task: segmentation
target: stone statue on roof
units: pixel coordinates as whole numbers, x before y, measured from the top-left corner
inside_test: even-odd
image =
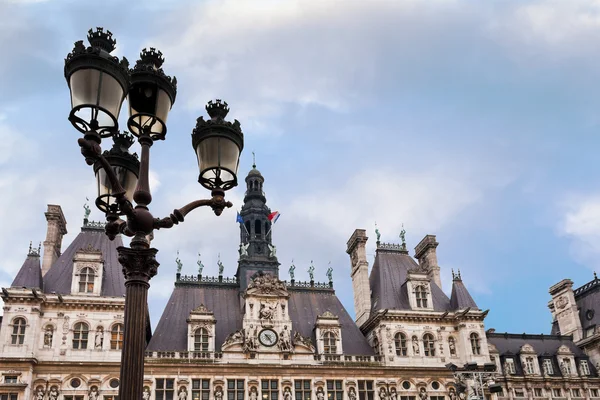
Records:
[[[380,237],[381,235],[378,229],[377,224],[376,222],[375,225],[375,229],[376,227],[375,231],[377,239],[377,243],[378,242],[380,241]]]
[[[268,246],[268,247],[270,251],[269,257],[276,257],[276,246],[269,243]]]
[[[179,251],[177,251],[177,256],[175,261],[177,265],[177,273],[180,273],[182,269],[183,264],[179,258]]]
[[[221,260],[220,259],[220,254],[219,252],[218,260],[217,264],[219,269],[219,275],[222,276],[224,270],[224,266]]]
[[[201,253],[198,253],[198,259],[197,263],[198,267],[198,274],[201,275],[202,275],[202,273],[204,266],[201,261],[200,256],[201,258]]]
[[[91,210],[87,203],[87,202],[83,205],[84,211],[84,219],[87,220],[91,212]],[[88,197],[87,199],[86,197],[86,201],[89,201]]]
[[[314,269],[315,269],[313,264],[313,260],[311,260],[311,264],[308,270],[309,275],[310,279],[310,281],[314,281]]]
[[[240,250],[239,248],[240,256],[248,256],[248,251],[249,243],[245,243],[247,244],[240,244]]]
[[[326,275],[330,283],[331,281],[332,283],[332,272],[333,270],[331,266],[329,264],[329,266],[326,272]]]
[[[293,263],[293,259],[292,261],[292,264],[289,269],[289,273],[291,281],[292,280],[294,280],[294,272],[296,267],[295,266]]]
[[[402,245],[406,245],[406,237],[405,239],[406,232],[402,223],[402,229],[399,235],[402,243]]]

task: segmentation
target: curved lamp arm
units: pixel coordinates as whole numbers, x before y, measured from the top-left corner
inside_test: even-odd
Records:
[[[211,199],[197,200],[190,203],[178,209],[175,209],[170,216],[160,219],[158,218],[154,220],[154,229],[169,228],[184,221],[185,216],[192,211],[197,208],[205,206],[210,206],[218,217],[225,208],[229,208],[233,205],[230,201],[225,201],[223,192],[213,191]]]

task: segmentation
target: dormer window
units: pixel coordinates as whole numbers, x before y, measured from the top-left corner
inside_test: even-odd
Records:
[[[515,368],[514,360],[511,358],[507,358],[505,361],[504,366],[504,370],[506,374],[510,374],[512,375],[516,373]]]
[[[435,343],[433,335],[429,333],[426,333],[423,337],[424,355],[430,357],[434,357],[435,355]]]
[[[427,292],[424,286],[420,285],[418,286],[417,286],[415,290],[416,302],[418,308],[426,308],[428,307],[427,300]]]
[[[543,363],[544,373],[548,375],[552,375],[554,374],[553,367],[551,359],[546,358],[546,359],[543,360]]]
[[[530,356],[525,358],[525,370],[527,374],[534,374],[535,372],[534,361],[533,357]]]
[[[324,354],[337,354],[336,338],[333,332],[325,332],[324,337],[323,335]]]
[[[470,338],[472,353],[475,355],[480,355],[481,353],[480,339],[478,334],[476,333],[471,333]]]
[[[563,375],[572,375],[571,360],[567,358],[564,358],[561,362],[561,369],[563,373]]]
[[[194,336],[194,351],[201,352],[207,352],[209,348],[209,337],[208,330],[202,327],[195,330]]]
[[[89,267],[85,267],[80,271],[79,278],[79,293],[93,293],[94,289],[95,274],[93,269]]]
[[[581,375],[586,376],[590,375],[590,371],[589,367],[588,362],[587,360],[580,360],[580,369]]]

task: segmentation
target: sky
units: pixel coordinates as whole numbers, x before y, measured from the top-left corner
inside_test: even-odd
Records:
[[[69,124],[70,98],[63,72],[64,59],[76,40],[84,40],[89,28],[101,26],[112,31],[117,41],[116,55],[135,61],[143,47],[156,47],[165,54],[164,72],[178,78],[178,95],[167,123],[167,140],[154,144],[151,154],[152,212],[161,217],[193,200],[210,196],[197,182],[198,169],[190,134],[207,101],[218,97],[230,103],[229,119],[239,119],[246,139],[239,172],[241,182],[251,167],[254,150],[270,208],[282,214],[273,231],[283,280],[293,259],[298,280],[307,280],[309,263],[314,260],[316,280],[323,281],[330,261],[337,294],[350,313],[354,313],[346,242],[356,228],[368,230],[367,259],[372,265],[375,249],[375,221],[385,242],[397,243],[403,224],[410,253],[425,234],[437,235],[443,290],[450,294],[452,269],[461,271],[462,279],[481,309],[490,309],[485,328],[518,333],[550,333],[549,287],[563,279],[572,279],[577,287],[589,282],[600,265],[600,172],[597,153],[600,146],[600,0],[543,1],[393,0],[311,0],[105,1],[101,4],[78,0],[10,0],[0,2],[0,226],[0,286],[9,287],[26,256],[30,240],[36,244],[46,239],[45,205],[61,204],[68,222],[63,248],[80,232],[86,198],[95,199],[95,178],[76,145],[80,134]],[[157,231],[153,243],[161,266],[150,287],[151,322],[155,327],[174,285],[177,250],[186,274],[195,274],[199,251],[207,275],[216,275],[219,254],[228,277],[235,274],[240,239],[234,211],[242,206],[244,184],[226,193],[235,206],[217,217],[208,209],[196,210],[174,229]],[[90,219],[103,220],[103,215],[94,208]],[[125,127],[127,110],[124,106],[119,122]]]

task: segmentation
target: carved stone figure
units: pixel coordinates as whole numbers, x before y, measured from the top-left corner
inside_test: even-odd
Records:
[[[413,336],[412,341],[413,353],[416,355],[420,354],[419,344],[418,342],[418,338],[415,336]]]
[[[204,266],[201,261],[200,256],[201,258],[201,253],[198,253],[198,259],[197,263],[198,267],[198,274],[201,275],[202,275],[202,273]]]
[[[454,389],[452,387],[449,392],[449,399],[452,400],[456,400],[456,393]]]
[[[88,399],[91,400],[97,400],[99,395],[98,390],[96,386],[93,386],[90,391],[88,395]]]
[[[240,256],[248,256],[248,253],[249,243],[245,243],[247,244],[240,244]]]
[[[224,270],[224,266],[219,257],[218,263],[217,261],[218,267],[219,275],[222,276]],[[219,256],[220,258],[220,255]]]
[[[235,343],[242,343],[244,340],[244,335],[242,330],[239,330],[232,333],[227,337],[222,346],[224,346]]]
[[[87,203],[86,202],[83,206],[84,210],[84,219],[87,220],[91,212],[91,210]],[[87,197],[86,200],[88,200]]]
[[[330,283],[331,281],[332,283],[333,278],[332,280],[332,272],[333,270],[331,266],[329,266],[326,272],[326,275]]]
[[[181,273],[182,267],[183,265],[180,259],[179,258],[179,251],[177,251],[177,256],[175,261],[177,266],[177,273]]]
[[[390,400],[397,400],[398,396],[397,391],[395,387],[392,387],[390,390],[390,395],[389,393]]]
[[[325,398],[324,391],[322,387],[319,387],[316,394],[317,400],[324,400]]]
[[[565,360],[561,360],[560,365],[560,369],[563,376],[567,376],[570,375],[565,362],[563,361]]]
[[[267,302],[261,302],[260,305],[259,315],[259,319],[264,319],[271,320],[274,318],[276,309],[276,304],[271,303]]]
[[[221,386],[217,386],[215,390],[214,395],[215,400],[222,400],[223,398],[223,391]]]
[[[279,347],[281,351],[290,351],[292,350],[291,337],[290,332],[286,324],[284,326],[279,336]]]
[[[248,286],[248,290],[253,289],[258,289],[257,292],[261,293],[270,294],[276,291],[281,291],[286,292],[287,290],[284,283],[275,277],[269,274],[257,273],[252,279],[252,280]]]
[[[250,389],[249,396],[249,400],[258,400],[258,392],[256,386],[252,386]]]
[[[257,349],[258,347],[258,338],[257,327],[252,324],[251,324],[249,328],[248,333],[246,336],[246,340],[244,344],[244,350],[247,351],[252,351]]]
[[[377,240],[377,242],[380,242],[380,237],[381,235],[379,231],[376,223],[375,222],[375,227],[376,227],[375,231]]]
[[[568,301],[565,296],[560,296],[556,302],[557,307],[560,309],[562,309],[566,307],[568,303]]]
[[[43,387],[39,386],[37,389],[35,396],[35,399],[38,400],[43,400],[45,395]]]
[[[452,337],[451,336],[448,340],[449,346],[450,355],[453,356],[457,355],[456,354],[456,348],[455,339]]]
[[[292,395],[290,387],[285,387],[284,390],[283,396],[283,400],[292,400]]]
[[[276,246],[274,245],[268,244],[268,247],[270,251],[269,256],[270,257],[276,257]]]
[[[58,389],[57,386],[52,386],[51,388],[48,396],[49,400],[57,400],[59,395]]]
[[[146,386],[145,388],[144,386],[143,396],[142,394],[143,400],[150,400],[151,394],[150,395],[150,390],[148,386]]]
[[[293,263],[293,259],[292,261],[292,264],[289,269],[289,273],[291,281],[292,280],[294,280],[294,272],[296,267],[295,266]]]
[[[49,347],[53,346],[52,345],[53,337],[53,331],[54,331],[52,326],[47,326],[45,331],[44,334],[44,346]]]
[[[400,236],[401,241],[402,245],[405,245],[406,243],[406,237],[405,239],[406,232],[402,223],[402,229],[399,236]]]
[[[419,396],[420,400],[426,400],[428,399],[428,395],[426,389],[423,387],[421,387],[419,391]]]
[[[310,279],[310,281],[314,281],[314,267],[313,262],[311,259],[311,264],[308,270],[309,275]]]
[[[382,400],[387,400],[388,398],[388,394],[387,390],[383,387],[381,387],[379,391],[379,399]]]
[[[101,349],[103,344],[103,333],[104,333],[101,327],[99,327],[96,332],[95,336],[95,340],[94,343],[95,349]]]
[[[311,338],[309,337],[303,336],[298,332],[296,331],[293,338],[293,344],[295,345],[299,344],[309,348],[313,353],[315,349]]]
[[[187,400],[187,394],[188,396],[187,390],[188,389],[184,386],[183,385],[179,391],[178,396],[178,400]]]
[[[356,392],[354,388],[355,387],[350,387],[348,391],[348,399],[351,400],[356,400],[357,396],[356,397]]]

